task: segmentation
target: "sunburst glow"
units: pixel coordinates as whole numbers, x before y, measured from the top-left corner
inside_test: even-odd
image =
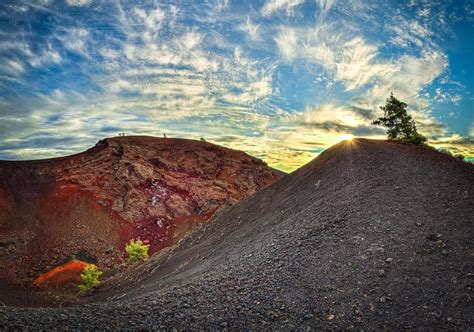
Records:
[[[342,141],[346,140],[350,141],[355,137],[351,134],[347,134],[349,135],[344,135],[340,137],[340,141]]]

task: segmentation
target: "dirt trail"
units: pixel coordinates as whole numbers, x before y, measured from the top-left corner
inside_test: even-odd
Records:
[[[474,167],[431,149],[382,141],[356,139],[336,144],[310,163],[262,191],[224,211],[182,241],[173,249],[122,275],[90,298],[91,303],[64,309],[19,309],[12,307],[0,308],[0,327],[72,328],[255,329],[328,329],[399,330],[404,329],[427,330],[468,330],[473,328],[472,309],[474,182]]]

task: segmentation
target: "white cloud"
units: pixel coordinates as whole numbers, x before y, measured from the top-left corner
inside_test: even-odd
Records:
[[[375,86],[368,92],[372,99],[374,104],[377,104],[392,92],[401,99],[417,109],[422,109],[427,107],[427,101],[420,97],[420,92],[422,88],[430,84],[433,80],[441,75],[448,65],[446,56],[442,53],[438,51],[426,51],[420,57],[405,55],[401,57],[394,63],[396,69],[383,76],[382,76]]]
[[[393,64],[378,60],[378,48],[374,45],[369,43],[360,36],[354,37],[335,32],[330,25],[323,25],[308,29],[299,29],[283,27],[276,38],[276,43],[283,58],[287,60],[302,59],[319,65],[332,74],[335,80],[342,81],[348,90],[354,90],[374,81],[381,75],[385,75],[393,70]]]
[[[268,16],[276,12],[281,11],[285,11],[287,15],[292,15],[293,12],[295,8],[296,7],[303,3],[306,0],[267,0],[267,1],[262,8],[261,12],[264,16]]]
[[[436,88],[435,93],[434,100],[441,103],[447,103],[449,102],[458,105],[461,100],[462,100],[462,96],[458,94],[451,94],[447,92],[443,92],[440,88]]]
[[[9,59],[5,60],[0,71],[2,71],[10,74],[16,76],[21,74],[26,71],[25,70],[24,65],[19,60],[13,59]]]
[[[104,48],[99,50],[99,53],[106,58],[111,59],[116,59],[120,56],[120,52],[116,50],[107,48]]]
[[[247,33],[251,40],[259,40],[260,38],[260,30],[259,32],[260,25],[257,25],[252,23],[249,16],[247,16],[245,23],[240,26],[240,29],[245,32]]]
[[[272,82],[271,77],[264,74],[259,74],[260,79],[256,78],[248,84],[243,84],[239,86],[241,91],[237,93],[229,91],[225,92],[226,93],[221,96],[221,100],[233,104],[245,106],[251,104],[251,103],[260,101],[269,97],[273,93]]]
[[[302,55],[310,60],[315,62],[321,65],[327,69],[332,71],[336,70],[337,64],[336,53],[333,47],[325,43],[312,44],[308,43],[303,45],[300,49],[303,51]],[[291,46],[291,50],[285,50],[285,53],[296,54],[295,49],[296,45],[286,44],[289,49]]]
[[[0,50],[5,52],[6,51],[12,51],[19,54],[24,55],[29,57],[33,55],[29,45],[27,43],[20,41],[6,40],[0,42]]]
[[[88,6],[91,2],[91,0],[66,0],[66,3],[71,6],[77,6],[79,7],[84,6]]]
[[[430,8],[423,8],[421,9],[417,12],[417,16],[425,18],[428,18],[430,15]]]
[[[249,86],[250,91],[252,91],[257,99],[265,97],[271,94],[272,92],[272,84],[271,77],[267,76],[263,76],[260,80],[252,82]]]
[[[63,59],[59,52],[52,47],[51,44],[48,44],[47,48],[44,49],[41,54],[39,54],[35,56],[31,56],[29,60],[30,64],[34,67],[40,67],[50,63],[59,64]]]
[[[366,119],[351,109],[345,106],[337,105],[333,103],[326,103],[328,104],[323,104],[315,108],[308,108],[302,113],[295,116],[292,120],[297,123],[309,126],[327,125],[351,128],[356,128],[360,126],[367,125],[367,119]]]
[[[273,92],[271,75],[273,68],[259,69],[257,63],[245,55],[240,47],[234,48],[234,57],[228,61],[224,61],[223,66],[224,77],[222,76],[223,81],[217,89],[222,94],[220,98],[223,102],[249,107],[254,103],[260,103],[270,96]],[[223,84],[225,80],[225,77],[232,78],[227,84]]]
[[[118,93],[124,91],[133,91],[135,90],[134,85],[130,82],[126,80],[119,78],[117,78],[117,79],[106,84],[108,90],[113,93]]]
[[[386,75],[393,71],[393,65],[389,63],[377,62],[377,47],[366,43],[362,38],[357,37],[344,44],[336,64],[336,79],[344,82],[348,90],[356,89],[369,83],[381,76]]]
[[[196,47],[202,42],[203,36],[199,33],[194,30],[191,31],[186,33],[180,38],[180,39],[178,43],[184,50],[188,51]]]
[[[297,56],[298,48],[298,39],[295,30],[287,28],[282,28],[278,35],[275,39],[278,48],[284,59],[291,61]]]
[[[63,43],[65,47],[82,55],[88,57],[87,47],[87,43],[89,35],[88,29],[80,28],[73,28],[66,30],[66,34],[60,37],[60,39]]]
[[[320,12],[321,16],[322,16],[326,15],[333,6],[336,1],[337,0],[316,0],[316,1],[320,8]]]
[[[155,36],[155,33],[161,29],[163,22],[165,18],[165,12],[160,8],[156,8],[152,10],[148,11],[148,12],[140,8],[134,8],[135,15],[139,22],[143,24],[145,29],[146,33],[145,37],[149,38]]]
[[[111,105],[95,105],[95,107],[117,113],[117,119],[124,113],[146,114],[143,116],[158,122],[210,115],[222,117],[227,112],[231,112],[238,118],[263,102],[272,92],[272,68],[259,69],[259,62],[247,57],[243,50],[229,43],[218,44],[220,54],[209,51],[208,46],[212,44],[214,35],[208,36],[201,33],[196,28],[177,24],[171,28],[179,11],[175,6],[140,9],[124,9],[119,5],[121,28],[127,37],[119,46],[112,49],[108,46],[97,50],[100,55],[107,58],[106,63],[101,67],[103,71],[96,77],[96,83],[108,93],[100,99],[115,100]],[[165,28],[172,31],[163,39],[160,31]],[[211,42],[203,42],[207,37]],[[250,113],[255,117],[255,110]]]
[[[220,12],[229,8],[229,0],[217,0],[216,5],[216,11],[219,12]]]
[[[403,48],[406,48],[415,46],[421,48],[425,46],[430,47],[434,46],[431,41],[432,33],[427,26],[417,21],[413,20],[407,20],[400,16],[397,16],[394,23],[386,25],[385,29],[393,34],[390,40],[391,43]]]

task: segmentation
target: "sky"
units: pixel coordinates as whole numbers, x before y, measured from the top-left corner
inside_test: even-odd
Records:
[[[122,133],[199,139],[245,151],[284,171],[291,171],[305,164],[331,145],[351,137],[384,138],[385,129],[371,125],[371,121],[382,114],[379,107],[391,93],[407,104],[420,132],[429,138],[428,144],[474,159],[474,1],[451,0],[433,1],[289,0],[241,1],[226,0],[186,1],[54,0],[2,0],[0,4],[0,159],[15,160],[48,158],[80,152],[94,145],[98,140]]]

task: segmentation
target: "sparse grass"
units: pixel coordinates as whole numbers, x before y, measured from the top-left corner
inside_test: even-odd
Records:
[[[133,262],[148,259],[149,255],[148,256],[149,245],[145,245],[141,240],[133,240],[133,238],[125,248],[126,251],[128,256],[127,259],[128,262]]]

